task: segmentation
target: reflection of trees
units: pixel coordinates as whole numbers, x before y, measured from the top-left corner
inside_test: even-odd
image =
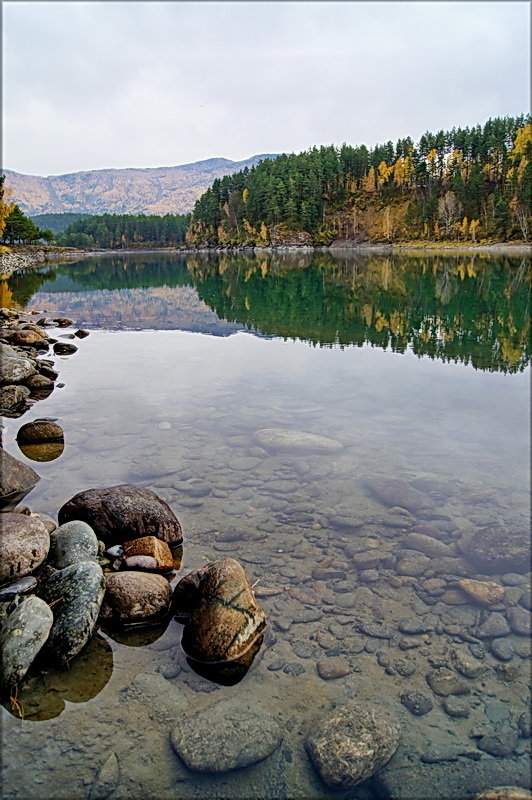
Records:
[[[307,340],[317,345],[326,346],[368,343],[402,353],[409,347],[418,355],[470,364],[481,369],[516,372],[524,369],[529,357],[529,262],[505,258],[430,256],[372,256],[355,261],[347,256],[335,257],[328,253],[318,253],[310,257],[310,264],[293,268],[289,259],[270,254],[255,257],[225,256],[220,259],[198,255],[187,260],[199,296],[221,316],[267,334]]]

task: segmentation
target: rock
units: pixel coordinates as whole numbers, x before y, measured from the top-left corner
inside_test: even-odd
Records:
[[[404,693],[400,695],[400,699],[404,706],[415,716],[422,716],[429,712],[433,709],[433,702],[429,697],[418,691],[409,691],[411,692]]]
[[[3,512],[0,518],[0,548],[2,555],[0,563],[0,583],[4,583],[10,580],[27,575],[39,566],[47,556],[50,544],[50,537],[45,525],[38,518],[11,512]]]
[[[515,653],[512,642],[505,638],[494,638],[490,644],[490,651],[498,660],[505,662],[511,661]]]
[[[220,773],[243,768],[264,760],[275,751],[282,741],[282,729],[280,723],[267,710],[263,705],[240,697],[224,699],[216,704],[183,716],[171,732],[171,743],[174,750],[190,770],[211,773]]]
[[[75,353],[79,348],[75,345],[70,343],[64,342],[57,342],[53,344],[54,353],[57,355],[69,355]]]
[[[476,660],[474,660],[461,650],[457,649],[453,649],[451,652],[451,663],[458,672],[468,678],[476,678],[483,674],[486,668]],[[486,653],[482,650],[482,658]]]
[[[255,439],[260,446],[268,450],[283,452],[295,452],[333,453],[344,449],[341,443],[333,439],[319,435],[298,430],[273,428],[271,429],[262,429],[255,432]]]
[[[153,492],[147,489],[125,484],[102,489],[90,489],[77,494],[61,507],[58,516],[60,524],[75,519],[83,520],[91,526],[98,537],[107,543],[115,544],[147,536],[153,536],[170,544],[180,544],[183,538],[181,525],[168,505]]]
[[[185,603],[191,611],[183,633],[182,645],[188,655],[197,660],[207,662],[233,660],[246,652],[266,625],[265,615],[257,604],[252,590],[241,565],[233,559],[225,559],[210,564],[195,573],[188,574],[177,586],[174,595],[174,609],[184,608],[181,600],[184,596],[183,591],[188,592],[188,597]]]
[[[131,557],[125,558],[121,561],[120,568],[128,571],[131,570],[138,570],[150,572],[157,572],[159,567],[156,558],[149,556],[129,556]]]
[[[467,718],[469,715],[471,710],[470,705],[465,701],[452,695],[447,697],[443,701],[442,706],[445,712],[452,718]]]
[[[350,789],[377,773],[394,755],[399,745],[399,728],[397,723],[387,711],[360,703],[350,702],[333,710],[323,718],[316,720],[305,742],[307,751],[319,775],[328,786],[337,789]]]
[[[509,756],[514,750],[518,743],[518,736],[516,731],[507,725],[495,728],[481,737],[477,744],[479,749],[496,757],[502,757]]]
[[[521,714],[518,720],[518,725],[519,735],[521,738],[530,739],[532,735],[532,717],[530,709],[528,709]]]
[[[105,597],[101,608],[100,619],[120,623],[145,620],[149,621],[155,617],[163,616],[169,610],[171,598],[171,589],[167,580],[160,575],[131,571],[125,571],[105,575]]]
[[[53,658],[63,664],[67,663],[81,650],[91,637],[99,612],[105,590],[105,582],[102,570],[96,563],[86,561],[70,565],[49,577],[39,585],[37,592],[53,609],[54,622],[45,649]]]
[[[408,534],[402,542],[402,546],[406,548],[418,551],[429,557],[453,557],[454,553],[453,548],[446,544],[432,537],[416,532]]]
[[[528,789],[517,786],[499,786],[487,789],[476,795],[472,800],[532,800],[532,794]]]
[[[0,384],[14,384],[25,383],[31,376],[35,375],[36,371],[35,367],[29,359],[21,357],[17,354],[13,357],[5,357],[0,350]]]
[[[25,410],[28,406],[27,401],[30,391],[25,386],[17,385],[7,385],[0,387],[0,412],[5,415],[12,414],[17,411]]]
[[[330,680],[345,676],[352,671],[350,666],[344,658],[339,656],[323,659],[318,661],[316,666],[318,674],[323,680]]]
[[[53,322],[55,322],[56,323],[58,327],[66,327],[70,326],[74,323],[71,319],[64,317],[56,317],[58,318],[53,318]]]
[[[434,693],[439,696],[446,697],[450,695],[461,695],[468,694],[470,690],[468,686],[462,681],[458,677],[455,673],[450,670],[445,668],[431,670],[426,676],[427,683]]]
[[[103,765],[100,769],[91,788],[88,796],[88,800],[105,800],[115,790],[118,785],[120,777],[119,763],[116,755],[113,751],[108,757]]]
[[[174,562],[173,555],[167,543],[153,536],[148,536],[130,541],[123,544],[124,555],[127,559],[131,556],[148,556],[155,559],[155,570],[168,571],[174,569]]]
[[[417,635],[434,631],[434,625],[425,621],[421,618],[416,618],[412,619],[408,618],[402,618],[398,624],[398,630],[402,633],[409,635]]]
[[[505,593],[504,587],[492,581],[481,581],[465,578],[457,582],[459,587],[471,598],[481,605],[488,606],[499,603],[504,599]]]
[[[90,335],[90,332],[84,329],[79,329],[74,332],[74,335],[78,338],[85,338]]]
[[[383,560],[384,561],[390,558],[390,554],[385,552],[371,549],[357,553],[353,557],[353,562],[358,570],[364,570],[377,568]]]
[[[50,534],[50,544],[49,561],[56,569],[62,569],[75,563],[86,561],[95,561],[98,554],[98,543],[95,533],[87,523],[78,520],[74,520],[62,525]]]
[[[363,480],[364,486],[370,490],[377,498],[380,502],[389,507],[395,506],[407,509],[412,512],[417,512],[432,506],[432,501],[426,494],[414,488],[404,480],[391,478],[367,478]]]
[[[27,328],[21,328],[19,329],[13,329],[9,330],[3,329],[1,333],[2,338],[6,339],[11,345],[26,347],[25,346],[40,344],[47,339],[46,333],[39,329]]]
[[[532,614],[523,608],[517,607],[513,607],[506,610],[506,616],[513,632],[519,635],[531,637],[532,632],[532,626],[531,622],[532,618]]]
[[[468,559],[482,573],[489,574],[511,572],[527,572],[530,568],[531,549],[528,531],[510,528],[499,525],[489,525],[478,530],[464,546],[464,551]]]
[[[26,594],[33,591],[37,585],[38,581],[34,576],[28,576],[8,584],[0,588],[0,603],[8,603],[17,597],[22,594]]]
[[[54,382],[50,378],[40,374],[34,374],[25,381],[25,385],[31,390],[32,395],[37,392],[43,394],[46,392],[50,392],[54,387]]]
[[[13,457],[0,447],[0,508],[5,510],[14,508],[31,490],[37,483],[41,477],[30,467]]]
[[[64,441],[64,434],[62,429],[56,422],[46,419],[38,419],[22,425],[18,432],[16,438],[19,445],[33,444],[47,442],[57,442],[59,443]]]
[[[53,623],[53,613],[45,601],[35,596],[31,596],[22,600],[6,619],[0,631],[0,687],[9,690],[21,681],[46,641]]]
[[[426,556],[420,553],[413,552],[403,555],[399,554],[400,559],[397,564],[396,571],[398,575],[414,577],[418,577],[422,575],[428,570],[431,565],[431,560]]]
[[[479,638],[496,638],[506,636],[511,633],[510,627],[504,615],[498,612],[481,612],[487,615],[483,622],[476,628],[475,635]]]

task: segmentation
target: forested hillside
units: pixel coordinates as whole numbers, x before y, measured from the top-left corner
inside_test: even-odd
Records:
[[[299,154],[284,155],[219,179],[196,201],[186,241],[193,246],[212,245],[329,244],[334,241],[359,241],[392,242],[400,240],[529,240],[531,227],[532,175],[532,126],[530,116],[493,118],[483,125],[424,134],[416,144],[409,137],[368,149],[365,145],[320,146]]]
[[[183,244],[190,217],[190,214],[180,215],[121,215],[105,214],[85,217],[69,225],[64,232],[56,237],[56,243],[61,246],[88,248],[125,248],[149,246],[163,247]]]

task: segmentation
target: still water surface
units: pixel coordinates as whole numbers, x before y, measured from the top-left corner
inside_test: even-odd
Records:
[[[513,630],[495,638],[477,634],[495,613],[498,620],[530,590],[530,572],[484,575],[462,554],[469,535],[490,524],[526,531],[529,517],[529,262],[518,259],[418,257],[354,257],[350,255],[181,256],[140,254],[89,259],[12,277],[3,287],[2,304],[66,315],[92,332],[74,356],[56,359],[63,386],[35,405],[23,418],[56,417],[65,431],[65,450],[57,461],[36,465],[42,479],[26,500],[33,510],[52,515],[79,490],[128,482],[151,488],[170,504],[183,526],[185,537],[181,576],[211,560],[232,556],[242,563],[269,620],[264,643],[245,679],[233,687],[220,686],[192,672],[180,647],[182,627],[178,623],[131,633],[100,632],[67,673],[35,670],[20,691],[25,719],[3,712],[5,798],[86,798],[100,767],[115,752],[121,773],[112,798],[393,798],[465,798],[488,786],[529,782],[528,745],[518,723],[529,702],[530,641]],[[339,795],[320,782],[304,750],[305,732],[335,703],[351,699],[382,706],[401,721],[403,744],[375,781]],[[227,698],[256,701],[283,722],[284,742],[268,759],[252,767],[214,776],[189,772],[172,750],[168,737],[174,720]],[[262,428],[281,428],[327,435],[343,445],[337,453],[277,452],[262,449],[254,436]],[[475,678],[464,678],[468,694],[450,701],[431,692],[426,673],[463,658],[480,668]],[[386,502],[367,486],[398,477],[427,496],[427,509],[416,514]],[[465,575],[506,585],[505,605],[488,612],[459,593],[455,582]],[[434,706],[425,716],[413,716],[400,697],[417,690]],[[447,554],[438,558],[415,549],[409,534],[428,534]],[[328,681],[319,676],[319,664],[340,657],[348,673]],[[15,439],[20,420],[7,419],[5,448],[21,459]],[[502,757],[478,747],[483,735],[500,737]],[[422,631],[416,635],[400,631],[405,619]]]

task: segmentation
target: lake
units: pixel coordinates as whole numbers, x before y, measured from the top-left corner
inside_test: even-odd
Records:
[[[15,439],[21,420],[5,419],[4,447],[37,470],[42,479],[23,502],[53,518],[68,499],[84,489],[130,483],[153,490],[172,507],[184,530],[183,563],[177,579],[210,561],[230,557],[241,562],[268,621],[263,644],[245,678],[229,687],[194,672],[180,645],[183,626],[176,621],[134,630],[101,630],[65,673],[40,664],[29,673],[18,693],[25,719],[6,703],[3,713],[3,797],[16,799],[110,797],[114,800],[217,798],[407,800],[465,798],[492,786],[529,784],[530,639],[521,629],[529,613],[530,573],[526,553],[516,565],[505,561],[505,537],[523,536],[529,527],[530,259],[416,254],[390,257],[333,251],[295,254],[112,254],[20,273],[1,284],[2,304],[74,319],[75,328],[52,332],[56,337],[82,326],[91,332],[74,355],[55,358],[62,386],[30,408],[22,420],[55,417],[65,431],[65,449],[57,460],[35,464],[20,453]],[[304,747],[306,735],[335,707],[350,699],[398,719],[402,740],[396,755],[374,778],[348,791],[331,790],[321,781]],[[171,747],[170,732],[178,720],[187,720],[193,738],[197,718],[225,700],[243,714],[234,736],[261,738],[261,718],[250,720],[251,708],[282,725],[282,742],[267,758],[244,769],[206,773],[189,770]],[[486,607],[458,584],[468,578],[504,588],[504,600]],[[262,429],[295,430],[293,448],[264,447]],[[330,438],[338,445],[332,453],[313,452],[296,438],[302,431]],[[461,686],[449,695],[437,682],[449,670]],[[112,778],[105,789],[93,785],[103,765]],[[482,548],[490,547],[490,569],[480,558]]]

